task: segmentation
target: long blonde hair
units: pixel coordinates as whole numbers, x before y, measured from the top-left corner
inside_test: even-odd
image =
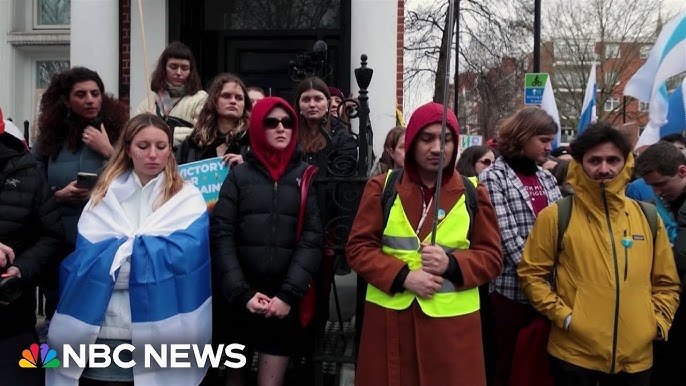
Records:
[[[123,129],[123,132],[119,140],[116,144],[113,155],[108,162],[91,194],[91,200],[92,206],[96,206],[104,197],[112,181],[119,176],[133,169],[133,163],[126,150],[131,144],[135,136],[143,129],[149,127],[154,127],[164,131],[167,135],[169,147],[171,150],[172,142],[172,136],[171,131],[166,122],[156,115],[146,113],[134,117],[127,122]],[[170,151],[166,164],[162,172],[165,176],[165,185],[161,199],[153,205],[153,209],[157,209],[182,189],[184,182],[178,171],[175,158]]]

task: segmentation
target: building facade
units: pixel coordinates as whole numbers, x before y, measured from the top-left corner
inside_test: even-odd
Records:
[[[97,71],[104,81],[106,90],[134,107],[143,100],[158,56],[169,42],[179,39],[193,49],[204,84],[220,72],[235,72],[249,85],[259,85],[272,94],[292,100],[295,82],[288,66],[301,54],[312,50],[314,43],[321,40],[327,44],[327,82],[349,93],[358,94],[353,70],[360,66],[360,54],[368,54],[368,64],[374,71],[369,93],[376,151],[380,151],[386,132],[395,125],[396,105],[402,108],[403,38],[404,1],[400,0],[73,0],[0,0],[0,101],[3,111],[16,122],[29,121],[31,125],[36,119],[39,100],[53,73],[71,66],[85,66]]]

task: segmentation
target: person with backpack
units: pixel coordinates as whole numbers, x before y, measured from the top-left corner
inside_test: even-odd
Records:
[[[678,146],[678,142],[667,142],[664,138],[650,146],[636,160],[636,172],[655,193],[655,203],[661,218],[664,223],[673,245],[674,256],[679,276],[682,280],[686,274],[686,158]],[[684,369],[680,362],[686,345],[686,308],[681,303],[675,314],[668,336],[669,340],[654,342],[654,363],[651,373],[652,385],[656,386],[669,384],[674,379],[683,379]],[[673,229],[668,225],[668,221],[674,224]]]
[[[631,147],[626,138],[608,123],[598,122],[589,126],[571,145],[573,160],[569,166],[568,181],[576,193],[541,211],[530,233],[517,271],[524,291],[534,308],[551,320],[551,328],[547,349],[551,357],[552,373],[557,386],[592,386],[621,385],[646,386],[650,384],[654,340],[666,340],[679,301],[680,283],[666,231],[653,206],[635,201],[625,196],[625,189],[630,179],[634,163]]]
[[[355,381],[357,385],[459,385],[482,386],[486,384],[481,334],[478,286],[488,282],[500,273],[502,266],[502,256],[496,216],[484,186],[461,176],[455,169],[458,122],[452,111],[448,110],[443,164],[439,164],[443,106],[432,102],[419,107],[411,117],[404,137],[407,148],[404,169],[372,177],[367,183],[346,245],[346,253],[350,266],[368,283]],[[437,210],[434,198],[439,168],[443,170]],[[435,244],[431,242],[434,216],[437,212]]]

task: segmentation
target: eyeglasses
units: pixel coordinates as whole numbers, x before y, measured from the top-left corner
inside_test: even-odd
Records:
[[[488,166],[487,167],[491,165],[493,161],[490,159],[483,159],[476,162],[481,163],[486,166]]]
[[[293,129],[294,125],[293,121],[289,118],[285,118],[280,120],[275,118],[271,118],[269,117],[264,119],[264,125],[266,129],[275,129],[278,127],[279,123],[285,128],[283,129]]]

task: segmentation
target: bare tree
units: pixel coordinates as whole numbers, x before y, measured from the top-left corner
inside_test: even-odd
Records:
[[[642,62],[641,56],[645,57],[656,35],[661,4],[653,0],[581,0],[577,1],[553,0],[544,11],[544,33],[546,41],[541,50],[543,56],[549,56],[552,67],[546,70],[551,73],[562,126],[573,128],[577,126],[584,96],[584,90],[592,63],[597,63],[597,113],[600,119],[607,119],[617,122],[635,120],[638,114],[627,114],[626,105],[628,99],[619,97],[626,83]],[[606,103],[609,111],[605,111]]]
[[[458,118],[467,124],[462,126],[476,133],[482,133],[487,137],[492,134],[496,123],[501,117],[513,110],[517,86],[517,75],[513,70],[523,67],[520,62],[526,61],[526,41],[523,36],[531,35],[526,31],[534,21],[528,24],[517,19],[525,8],[523,0],[508,0],[490,4],[476,0],[462,0],[460,6],[460,36],[458,48],[460,78],[465,80],[464,84],[452,85],[452,94],[458,93]],[[418,85],[426,86],[433,83],[433,100],[443,102],[446,65],[454,67],[453,63],[446,63],[448,32],[444,27],[447,23],[447,3],[443,1],[434,1],[409,11],[406,17],[406,41],[405,90],[412,91]]]

